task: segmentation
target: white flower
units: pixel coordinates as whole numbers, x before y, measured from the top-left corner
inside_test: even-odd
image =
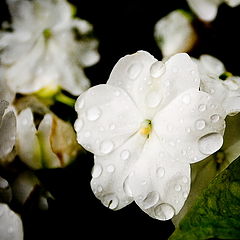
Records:
[[[214,57],[209,55],[201,55],[199,60],[194,59],[197,64],[198,64],[198,68],[200,73],[201,83],[200,89],[212,95],[223,107],[227,115],[234,115],[240,111],[240,77],[236,76],[232,76],[230,73],[226,72],[225,66],[221,61]],[[224,81],[218,78],[225,74],[226,78]]]
[[[5,156],[6,157],[12,151],[15,144],[16,134],[16,119],[14,111],[10,108],[8,108],[9,104],[7,101],[3,100],[0,99],[0,162],[6,162]]]
[[[38,129],[35,125],[35,121],[32,109],[29,107],[26,108],[19,113],[17,117],[17,134],[16,149],[17,153],[22,161],[26,164],[33,169],[50,168],[55,168],[64,167],[72,162],[76,157],[79,152],[80,147],[76,140],[76,135],[71,124],[60,119],[49,111],[46,113],[44,113],[45,110],[41,108],[41,105],[37,106],[31,106],[34,110],[34,107],[38,108],[39,112],[42,112],[43,118],[39,122]]]
[[[7,0],[12,19],[13,32],[0,32],[0,48],[2,52],[0,56],[1,62],[6,69],[6,80],[11,89],[20,93],[30,93],[50,87],[52,89],[62,88],[74,95],[78,95],[90,86],[89,81],[84,73],[83,68],[92,65],[98,61],[99,55],[96,50],[98,42],[88,36],[92,31],[92,26],[85,20],[73,18],[71,5],[64,0]]]
[[[168,57],[174,54],[191,50],[197,39],[197,36],[193,27],[191,23],[192,21],[190,14],[182,10],[175,10],[164,17],[157,22],[154,29],[154,36],[157,43],[164,57]]]
[[[220,4],[225,3],[229,5],[231,7],[235,7],[240,4],[240,0],[187,0],[188,3],[190,7],[196,14],[200,19],[204,21],[209,22],[215,19],[216,15],[217,15],[217,11]]]
[[[0,239],[3,240],[23,240],[23,228],[21,218],[8,207],[8,205],[0,203]]]
[[[132,55],[128,55],[119,60],[113,70],[107,83],[90,88],[78,98],[75,108],[78,113],[78,118],[75,123],[79,143],[88,150],[95,154],[95,165],[92,172],[93,178],[91,182],[92,190],[105,206],[115,210],[123,208],[134,200],[141,209],[154,218],[166,220],[171,218],[180,211],[188,195],[190,188],[190,163],[198,162],[218,150],[223,145],[223,136],[225,125],[224,119],[226,115],[220,104],[207,93],[199,91],[200,82],[197,67],[186,53],[175,55],[165,62],[158,61],[147,52],[141,51]],[[215,122],[211,120],[212,116],[219,116]]]

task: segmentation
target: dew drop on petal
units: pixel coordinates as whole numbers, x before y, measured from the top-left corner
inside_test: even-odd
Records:
[[[150,69],[150,73],[153,78],[158,78],[164,74],[166,70],[165,65],[162,61],[158,61],[154,63],[153,63]]]
[[[84,120],[78,119],[77,119],[74,124],[74,127],[77,132],[81,130],[82,129],[84,124],[83,121]]]
[[[99,192],[102,192],[103,190],[103,188],[100,184],[97,188],[98,193]]]
[[[159,178],[160,178],[164,177],[165,173],[165,169],[163,167],[159,167],[157,170],[157,174]]]
[[[113,165],[109,165],[107,166],[107,170],[109,173],[113,173],[115,171],[115,167]]]
[[[102,200],[103,205],[104,205],[110,209],[114,210],[115,209],[118,207],[119,201],[117,197],[113,194],[107,194],[109,195],[105,195]]]
[[[101,112],[99,108],[97,107],[93,107],[89,109],[88,108],[86,115],[88,120],[93,121],[97,120],[100,116],[101,114]]]
[[[213,123],[215,123],[219,121],[220,117],[218,114],[215,114],[210,117],[210,118]]]
[[[126,195],[132,197],[133,195],[132,191],[129,185],[129,178],[132,176],[129,175],[125,180],[123,184],[123,189]]]
[[[22,121],[22,125],[24,125],[25,126],[29,124],[29,120],[27,118],[23,118]]]
[[[118,97],[120,96],[120,93],[117,89],[115,92],[114,90],[114,95]]]
[[[163,203],[159,205],[154,209],[155,217],[156,219],[163,220],[168,220],[172,218],[174,216],[175,212],[174,208],[169,204],[165,203]]]
[[[153,108],[157,107],[159,104],[161,100],[161,98],[158,92],[154,91],[151,91],[151,93],[150,91],[146,97],[146,103],[148,107]]]
[[[129,159],[130,155],[130,152],[127,150],[123,150],[120,155],[120,156],[122,160],[126,160]]]
[[[186,199],[188,197],[188,193],[187,192],[183,192],[182,196],[184,196],[182,197]]]
[[[148,209],[154,206],[159,200],[159,193],[155,191],[151,191],[153,192],[149,192],[145,199],[142,201],[142,205],[144,209]]]
[[[177,190],[177,192],[181,191],[182,187],[180,186],[182,185],[176,184],[174,188],[176,192]]]
[[[114,130],[116,126],[114,125],[116,124],[110,124],[109,128],[110,130]]]
[[[113,149],[114,145],[112,141],[103,141],[100,146],[100,149],[101,153],[106,154],[110,153]]]
[[[140,73],[142,69],[142,68],[141,64],[137,63],[133,64],[127,69],[127,71],[128,75],[130,79],[135,80],[138,76]]]
[[[207,108],[205,104],[200,104],[198,108],[198,109],[200,112],[204,112],[206,109]]]
[[[82,109],[83,108],[85,103],[84,100],[85,99],[80,99],[80,100],[76,102],[76,107],[77,111],[78,109]]]
[[[95,178],[99,177],[100,176],[102,172],[102,168],[101,165],[97,164],[95,164],[92,170],[92,177]]]
[[[88,130],[86,133],[85,131],[84,137],[86,137],[87,138],[91,136],[90,132]]]
[[[204,120],[200,119],[201,120],[197,120],[195,123],[195,128],[198,130],[203,130],[205,128],[206,124]]]
[[[198,142],[199,146],[199,148],[200,152],[204,154],[209,155],[219,150],[223,143],[223,138],[221,134],[217,133],[210,133],[200,138]]]
[[[185,175],[182,179],[182,182],[186,184],[188,181],[188,179]]]

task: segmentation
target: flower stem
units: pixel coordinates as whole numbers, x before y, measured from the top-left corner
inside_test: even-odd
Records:
[[[71,107],[73,107],[75,103],[76,100],[68,96],[67,96],[61,92],[57,93],[55,96],[55,100],[62,103],[67,105]]]

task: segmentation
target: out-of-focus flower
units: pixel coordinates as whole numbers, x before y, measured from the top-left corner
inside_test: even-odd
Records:
[[[240,0],[187,0],[188,3],[190,7],[196,14],[201,20],[208,22],[214,20],[217,14],[218,8],[220,4],[225,3],[229,5],[231,7],[235,7],[240,4]]]
[[[188,195],[190,188],[190,163],[198,162],[218,150],[223,145],[223,136],[225,125],[224,119],[226,115],[220,104],[209,94],[199,90],[200,82],[197,67],[186,53],[173,55],[166,63],[157,60],[147,52],[140,51],[134,54],[123,57],[115,66],[107,83],[91,88],[80,96],[76,103],[75,108],[78,113],[78,118],[75,123],[79,143],[88,150],[95,154],[95,164],[92,173],[91,187],[97,198],[101,200],[104,205],[115,210],[123,208],[134,200],[139,205],[141,209],[155,219],[166,220],[171,218],[180,211]],[[216,122],[212,120],[215,115]]]
[[[8,207],[8,205],[0,203],[0,239],[3,240],[23,240],[23,228],[21,218]]]
[[[225,110],[227,115],[234,115],[240,111],[240,77],[234,76],[230,73],[226,71],[224,64],[216,58],[210,55],[201,55],[199,60],[194,59],[198,66],[200,74],[201,82],[200,89],[210,94],[219,101]],[[222,77],[225,80],[221,80]]]
[[[0,176],[0,202],[9,203],[12,199],[12,191],[10,186],[9,185],[8,181]]]
[[[41,104],[33,106],[31,98],[26,102],[30,101],[29,106],[31,106],[24,109],[20,111],[17,117],[17,133],[16,150],[21,160],[25,163],[30,167],[34,169],[47,168],[53,168],[64,167],[73,161],[76,157],[79,152],[80,147],[76,140],[76,135],[73,128],[71,124],[62,120],[55,115],[49,110],[45,113],[46,109],[41,108]],[[35,119],[32,109],[43,115],[43,119]]]
[[[42,210],[47,210],[48,208],[48,199],[50,198],[54,199],[53,198],[51,194],[45,190],[43,188],[39,180],[33,172],[29,171],[25,171],[25,172],[20,173],[16,179],[15,180],[12,186],[14,199],[19,203],[23,205],[27,204],[32,201],[36,202],[29,205],[31,205],[35,204],[36,206]]]
[[[8,109],[8,102],[0,99],[0,162],[4,162],[5,157],[12,151],[15,144],[16,138],[16,119],[14,111],[10,109]]]
[[[74,95],[78,95],[83,91],[89,87],[90,83],[84,73],[83,68],[94,64],[100,59],[97,50],[98,41],[89,36],[92,32],[92,25],[86,21],[81,19],[73,18],[72,13],[73,8],[69,3],[64,0],[7,0],[12,19],[11,27],[14,31],[2,31],[0,34],[0,47],[1,51],[0,58],[2,65],[6,68],[5,77],[7,83],[13,91],[25,94],[40,91],[40,95],[47,90],[51,89],[50,93],[54,94],[61,88],[69,92]]]
[[[175,10],[164,17],[157,22],[154,29],[154,36],[157,43],[164,57],[168,57],[177,53],[190,51],[193,47],[197,40],[197,36],[195,31],[192,25],[192,16],[188,12],[181,10]]]

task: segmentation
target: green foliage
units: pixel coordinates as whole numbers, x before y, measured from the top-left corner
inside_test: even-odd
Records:
[[[193,206],[182,220],[169,240],[203,240],[211,238],[228,239],[240,239],[240,157],[231,164],[231,165],[214,179],[198,198]]]

